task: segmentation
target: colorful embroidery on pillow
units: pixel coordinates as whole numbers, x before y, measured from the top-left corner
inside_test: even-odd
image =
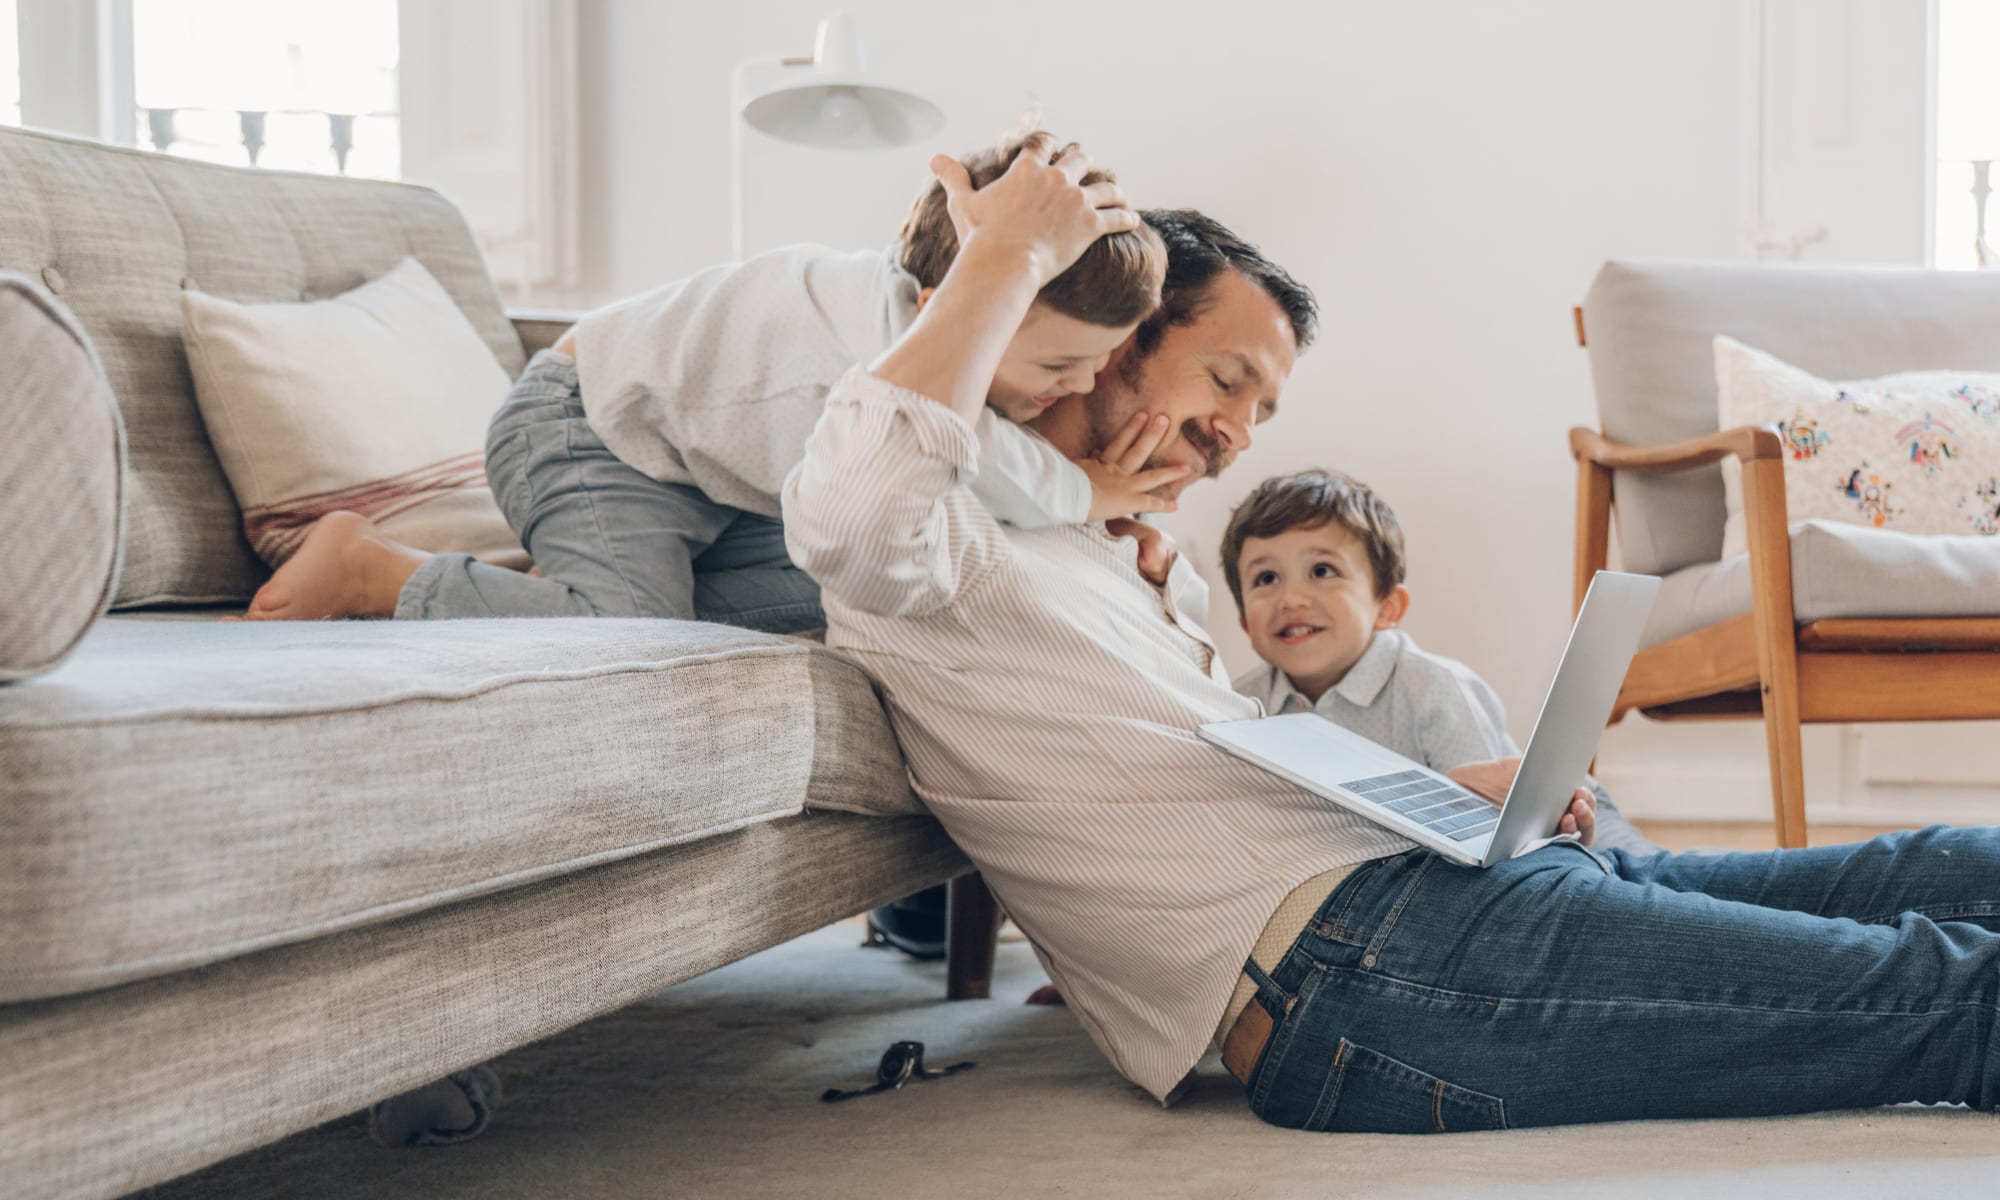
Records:
[[[1946,461],[1957,457],[1957,446],[1952,440],[1956,435],[1948,426],[1934,420],[1930,413],[1926,412],[1922,420],[1905,425],[1895,436],[1897,441],[1909,445],[1909,461],[1922,468],[1927,476],[1937,476]]]
[[[2000,477],[1990,476],[1987,481],[1977,486],[1975,490],[1977,501],[1972,521],[1974,532],[1984,536],[1992,536],[2000,532]]]
[[[1780,435],[1789,446],[1793,460],[1811,459],[1830,440],[1828,434],[1819,428],[1818,422],[1800,410],[1795,410],[1794,416],[1790,422],[1780,422],[1777,428]]]
[[[1964,400],[1973,414],[1984,420],[2000,420],[2000,391],[1974,384],[1967,384],[1954,389],[1954,394]]]
[[[1864,459],[1860,468],[1854,469],[1845,481],[1835,487],[1854,502],[1862,517],[1875,527],[1883,527],[1896,513],[1890,502],[1891,482],[1876,473],[1868,471],[1868,462]]]

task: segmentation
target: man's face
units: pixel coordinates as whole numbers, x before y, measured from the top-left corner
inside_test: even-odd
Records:
[[[1138,360],[1129,341],[1116,351],[1089,394],[1064,396],[1032,426],[1072,457],[1096,456],[1136,412],[1167,415],[1170,432],[1147,466],[1189,465],[1191,474],[1158,490],[1157,495],[1174,499],[1193,479],[1216,476],[1250,445],[1253,427],[1273,415],[1297,355],[1291,324],[1282,307],[1259,285],[1234,271],[1226,271],[1210,284],[1207,309],[1189,324],[1167,328],[1152,354]]]

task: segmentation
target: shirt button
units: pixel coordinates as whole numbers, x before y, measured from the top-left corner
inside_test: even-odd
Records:
[[[65,282],[64,278],[55,266],[45,266],[41,273],[42,279],[47,289],[53,294],[59,294],[64,290]]]

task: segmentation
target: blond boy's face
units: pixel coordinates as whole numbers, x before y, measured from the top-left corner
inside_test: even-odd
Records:
[[[1115,327],[1096,325],[1061,314],[1037,301],[1005,349],[988,392],[988,403],[1011,421],[1022,423],[1035,419],[1064,396],[1086,394],[1093,390],[1097,373],[1103,369],[1114,350],[1130,338],[1139,322]],[[926,305],[936,289],[926,289],[919,295],[919,310]]]
[[[1237,567],[1242,589],[1241,624],[1259,657],[1284,672],[1298,690],[1313,702],[1342,679],[1367,650],[1376,631],[1398,626],[1409,606],[1409,591],[1400,584],[1378,599],[1365,545],[1356,535],[1335,522],[1312,528],[1295,528],[1268,538],[1246,538]]]

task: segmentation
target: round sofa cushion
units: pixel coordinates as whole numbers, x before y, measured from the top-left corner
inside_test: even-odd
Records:
[[[0,684],[48,671],[65,657],[109,606],[118,575],[123,518],[124,432],[118,409],[94,350],[74,318],[41,285],[16,272],[0,272],[0,430],[0,578]]]

